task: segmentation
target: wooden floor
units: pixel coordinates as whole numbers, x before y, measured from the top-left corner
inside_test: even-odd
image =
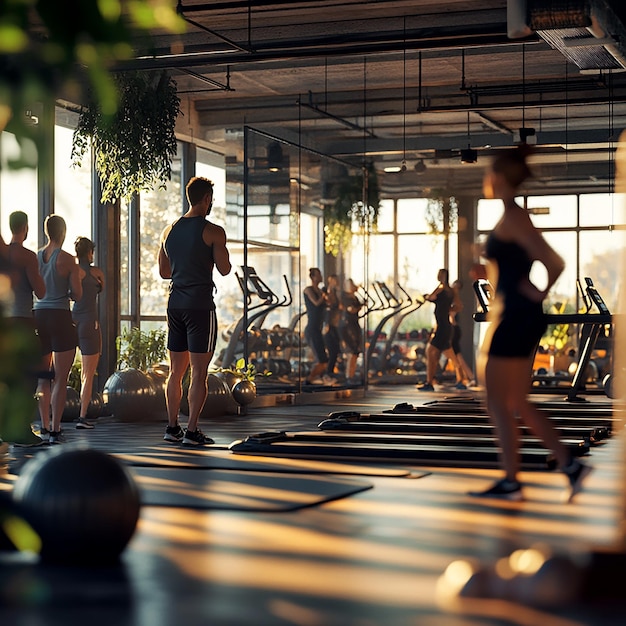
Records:
[[[371,487],[348,497],[291,511],[215,510],[200,507],[142,506],[139,525],[117,568],[63,568],[40,565],[35,558],[10,552],[0,556],[0,624],[10,626],[52,625],[163,626],[186,625],[413,626],[517,624],[543,626],[626,624],[625,599],[590,597],[584,587],[575,601],[548,608],[518,599],[526,588],[479,587],[474,577],[475,595],[500,595],[500,599],[455,598],[449,573],[464,570],[458,560],[486,570],[513,551],[542,545],[559,555],[582,560],[597,552],[614,552],[619,541],[620,491],[623,486],[623,429],[619,428],[611,439],[592,449],[588,460],[595,468],[574,504],[561,504],[564,476],[553,472],[524,472],[525,503],[489,502],[467,498],[466,491],[485,487],[497,474],[497,470],[382,465],[366,467],[357,478]],[[331,411],[349,408],[368,413],[388,409],[399,402],[418,404],[442,394],[419,394],[412,386],[371,387],[366,394],[306,394],[306,404],[254,407],[246,415],[222,417],[202,427],[217,440],[210,454],[226,463],[233,456],[226,447],[234,440],[256,432],[311,430]],[[78,431],[67,425],[68,445],[79,440],[124,457],[151,446],[169,453],[162,441],[163,421],[125,425],[103,417],[94,431]],[[11,449],[8,484],[26,461],[41,450]],[[315,475],[316,465],[308,461],[283,460],[288,471],[300,464]],[[318,465],[319,475],[342,474],[342,466]],[[557,592],[575,585],[566,572],[558,576]],[[549,575],[529,596],[536,598],[552,584]],[[608,399],[590,398],[588,410]],[[611,577],[624,580],[624,568]]]

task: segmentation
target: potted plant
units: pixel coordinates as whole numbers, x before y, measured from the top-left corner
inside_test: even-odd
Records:
[[[262,377],[272,376],[270,371],[259,372],[254,363],[248,362],[242,357],[237,360],[232,368],[218,368],[216,371],[231,377],[231,392],[236,402],[241,406],[249,405],[257,396],[256,379]]]

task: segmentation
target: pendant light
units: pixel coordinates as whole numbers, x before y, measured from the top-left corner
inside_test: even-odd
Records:
[[[477,151],[471,148],[470,125],[470,112],[468,108],[467,115],[467,143],[468,141],[467,149],[461,149],[461,162],[464,164],[472,164],[477,162]]]

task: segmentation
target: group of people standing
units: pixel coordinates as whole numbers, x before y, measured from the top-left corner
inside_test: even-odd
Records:
[[[322,288],[323,278],[320,268],[314,267],[309,270],[310,283],[303,292],[307,318],[304,334],[306,341],[314,356],[315,362],[305,379],[305,384],[318,384],[333,385],[337,382],[336,369],[339,356],[343,350],[347,356],[345,375],[347,383],[356,383],[356,368],[359,355],[362,351],[363,335],[359,320],[359,313],[364,303],[358,296],[358,287],[351,278],[346,279],[343,290],[340,289],[339,278],[336,274],[328,275],[326,283]]]
[[[87,420],[87,411],[92,398],[93,380],[101,351],[101,335],[97,312],[97,298],[106,285],[103,272],[93,265],[95,244],[87,237],[79,237],[75,243],[75,257],[62,249],[67,231],[65,219],[53,213],[45,219],[44,227],[47,243],[36,253],[24,247],[29,228],[27,213],[16,211],[9,216],[11,240],[8,245],[0,237],[0,252],[5,259],[13,296],[6,315],[11,323],[36,336],[41,355],[41,360],[33,377],[33,390],[38,400],[38,410],[41,423],[38,438],[25,442],[30,444],[44,441],[59,443],[64,441],[61,423],[66,404],[68,379],[78,346],[81,354],[81,379],[80,410],[76,429],[93,429],[93,424]]]

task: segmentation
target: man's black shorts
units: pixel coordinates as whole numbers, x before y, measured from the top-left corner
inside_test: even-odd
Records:
[[[168,334],[167,349],[173,352],[213,353],[215,349],[217,337],[217,318],[215,310],[180,309],[168,309],[167,313],[168,325]]]

